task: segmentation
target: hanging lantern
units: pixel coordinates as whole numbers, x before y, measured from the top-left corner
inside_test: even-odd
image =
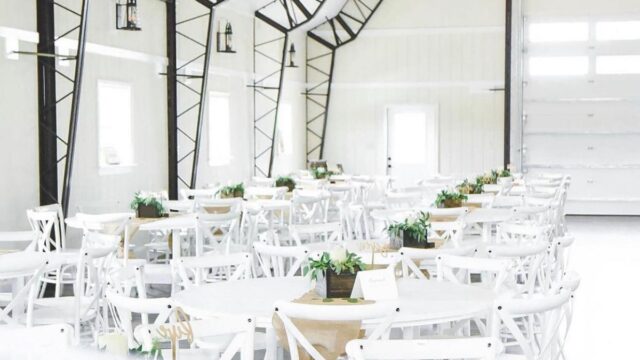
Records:
[[[226,22],[226,24],[224,27],[224,31],[221,30],[221,24],[219,21],[218,25],[217,40],[217,51],[224,53],[235,53],[232,46],[233,31],[232,26],[230,22]]]
[[[295,68],[299,67],[295,64],[296,52],[295,45],[292,43],[291,43],[289,51],[289,64],[286,66],[291,68]]]
[[[137,0],[119,0],[116,4],[116,29],[122,30],[137,31],[142,30],[138,25],[139,21],[137,12]]]
[[[233,34],[232,27],[231,23],[227,22],[225,29],[225,51],[230,52],[232,52],[232,38]]]

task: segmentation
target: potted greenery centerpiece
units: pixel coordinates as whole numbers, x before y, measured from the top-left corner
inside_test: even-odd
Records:
[[[412,215],[405,219],[403,222],[391,224],[387,227],[387,231],[390,237],[391,244],[389,245],[394,249],[398,249],[402,247],[423,248],[434,248],[435,244],[432,242],[428,242],[428,230],[431,226],[430,221],[429,223],[430,214],[420,211],[418,214]]]
[[[296,185],[295,181],[291,177],[287,176],[281,176],[276,179],[275,184],[276,187],[286,187],[288,188],[288,192],[292,192],[295,189]]]
[[[239,184],[225,186],[218,191],[220,198],[243,198],[244,196],[244,184],[242,183],[237,183]]]
[[[498,185],[499,184],[508,184],[512,183],[513,179],[512,180],[512,175],[509,169],[503,169],[503,170],[499,172],[497,180]]]
[[[305,274],[309,275],[311,279],[316,281],[316,292],[324,298],[349,298],[353,289],[357,272],[365,269],[365,265],[359,256],[354,253],[351,253],[342,247],[338,246],[330,252],[323,252],[319,259],[309,259],[309,263],[305,268]]]
[[[154,195],[142,192],[136,192],[133,200],[130,205],[131,209],[135,210],[138,218],[157,218],[161,217],[164,212],[164,208],[162,204],[158,198]]]
[[[440,208],[450,208],[461,207],[463,202],[469,198],[464,194],[458,192],[443,190],[437,196],[435,201],[435,205]]]
[[[321,166],[314,168],[311,170],[312,176],[316,179],[325,179],[330,177],[334,173]]]
[[[481,194],[483,190],[483,183],[477,179],[475,183],[471,183],[468,179],[465,179],[462,183],[457,186],[456,187],[456,188],[459,193],[467,195],[472,194]]]

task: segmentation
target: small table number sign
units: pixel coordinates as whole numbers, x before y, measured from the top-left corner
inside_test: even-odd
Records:
[[[172,360],[176,360],[177,358],[178,341],[185,338],[189,344],[192,344],[194,336],[192,328],[187,315],[183,312],[181,308],[176,308],[174,314],[176,322],[160,326],[157,331],[159,337],[170,341],[171,345]]]
[[[351,297],[354,298],[363,298],[366,300],[390,300],[398,298],[398,290],[395,275],[391,268],[386,269],[363,271],[358,272]]]

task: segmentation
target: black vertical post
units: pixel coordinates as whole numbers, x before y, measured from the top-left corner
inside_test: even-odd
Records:
[[[327,88],[326,105],[324,111],[324,121],[322,131],[322,137],[320,147],[319,160],[324,159],[324,152],[326,133],[329,111],[331,92],[331,90],[335,65],[336,49],[332,49],[330,69],[328,80]]]
[[[79,115],[79,108],[82,83],[84,60],[89,2],[91,0],[83,0],[80,16],[80,23],[78,33],[76,60],[74,75],[74,83],[70,116],[67,144],[66,163],[64,171],[64,180],[62,192],[62,205],[65,216],[68,216],[68,210],[71,187],[71,183],[73,170],[73,164],[75,149],[75,140]]]
[[[177,91],[176,72],[177,64],[176,31],[176,5],[175,0],[168,0],[166,3],[166,48],[168,61],[167,70],[167,108],[168,130],[168,188],[169,198],[174,200],[178,198],[178,152],[177,129]]]
[[[39,152],[39,200],[41,205],[46,205],[58,202],[57,144],[56,89],[56,77],[55,72],[56,58],[40,56],[37,58],[38,102],[38,130]],[[54,5],[52,1],[44,0],[38,0],[36,4],[37,18],[37,29],[39,36],[39,42],[37,46],[38,53],[54,54],[55,50]]]
[[[504,103],[504,165],[505,169],[510,163],[511,127],[511,75],[512,53],[512,0],[506,0],[505,25],[505,80]]]

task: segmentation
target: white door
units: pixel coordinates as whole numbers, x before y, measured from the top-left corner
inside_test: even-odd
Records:
[[[635,21],[620,21],[595,17],[575,19],[558,16],[527,17],[525,43],[525,64],[523,106],[523,170],[528,173],[551,172],[571,175],[572,183],[568,195],[567,212],[571,214],[640,214],[640,188],[637,183],[640,178],[640,87],[640,17],[635,16]]]
[[[438,143],[437,110],[435,106],[429,105],[427,106],[397,106],[389,107],[387,111],[387,174],[394,178],[396,186],[408,186],[415,185],[418,180],[433,177],[438,173]]]

